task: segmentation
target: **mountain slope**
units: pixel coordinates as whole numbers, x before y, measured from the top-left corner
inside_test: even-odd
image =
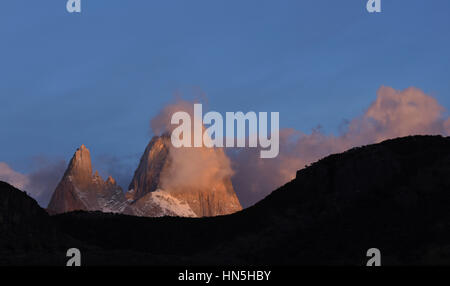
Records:
[[[74,239],[60,231],[45,210],[41,208],[35,200],[31,198],[25,193],[6,183],[0,181],[0,265],[32,265],[53,264],[64,265],[65,256],[65,252],[72,244],[87,249],[88,246],[81,242]]]
[[[17,249],[48,246],[48,242],[46,243],[48,233],[54,230],[48,215],[42,208],[40,208],[36,201],[31,198],[24,192],[22,192],[6,183],[0,181],[0,251],[13,251]]]
[[[148,193],[140,199],[126,207],[122,213],[130,215],[152,217],[172,216],[185,217],[197,217],[197,215],[186,202],[179,200],[171,195],[167,192],[160,190],[156,190],[156,191]]]

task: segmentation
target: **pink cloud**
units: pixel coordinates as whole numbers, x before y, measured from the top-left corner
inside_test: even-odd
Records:
[[[278,157],[273,159],[260,159],[257,150],[245,149],[235,153],[230,153],[235,171],[233,183],[240,199],[245,206],[251,205],[291,179],[295,177],[296,171],[311,163],[320,159],[330,154],[342,152],[353,147],[380,142],[387,139],[411,135],[438,134],[446,136],[450,135],[450,118],[444,118],[445,109],[432,97],[419,89],[412,87],[401,91],[382,86],[377,92],[377,97],[364,114],[351,120],[342,134],[338,135],[327,135],[318,130],[314,130],[310,135],[291,129],[285,129],[280,131],[280,153]]]

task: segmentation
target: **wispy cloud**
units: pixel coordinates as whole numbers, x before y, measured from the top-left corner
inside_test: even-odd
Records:
[[[63,160],[58,160],[54,161],[44,157],[40,156],[32,159],[32,164],[38,166],[34,171],[28,174],[23,174],[14,170],[5,162],[0,162],[0,180],[7,182],[19,189],[25,191],[39,203],[42,207],[46,207],[50,199],[52,194],[61,178],[66,167],[66,162]]]

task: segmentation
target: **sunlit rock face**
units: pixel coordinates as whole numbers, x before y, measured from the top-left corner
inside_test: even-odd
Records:
[[[183,182],[177,185],[164,183],[173,180],[180,180],[176,178],[178,170],[173,167],[174,155],[170,139],[171,138],[167,135],[153,137],[146,149],[141,159],[132,181],[129,187],[129,191],[126,195],[129,200],[135,202],[131,204],[140,205],[144,201],[153,200],[152,196],[147,195],[158,190],[162,190],[182,203],[186,203],[197,217],[223,215],[233,213],[242,209],[239,201],[234,191],[231,181],[231,176],[219,176],[211,181],[205,187],[205,184],[198,184],[198,188],[195,184],[183,185]],[[223,150],[219,149],[212,149],[207,152],[215,152],[220,158],[224,157]],[[190,168],[188,161],[182,168]]]
[[[126,205],[126,200],[122,190],[116,183],[114,179],[110,176],[105,182],[99,175],[97,171],[93,174],[90,154],[89,150],[83,145],[75,152],[63,177],[54,192],[47,209],[50,214],[67,212],[77,210],[82,210],[110,212],[122,212]]]
[[[167,216],[198,217],[223,215],[233,213],[242,209],[231,182],[231,168],[224,171],[221,163],[228,160],[222,149],[196,150],[190,148],[189,152],[195,152],[190,156],[202,156],[192,163],[184,157],[181,163],[178,156],[184,156],[177,150],[173,150],[169,135],[163,135],[152,139],[145,150],[139,165],[129,186],[129,191],[124,194],[122,190],[110,176],[105,182],[96,171],[94,175],[89,151],[83,144],[74,154],[64,175],[53,194],[47,210],[51,214],[56,214],[78,210],[97,211],[129,214],[130,215],[154,217]],[[212,168],[195,168],[199,163],[207,164],[208,159],[213,160]],[[192,170],[192,176],[179,177],[178,173],[185,173]],[[184,177],[189,183],[185,184]]]
[[[133,200],[137,200],[145,196],[147,193],[155,191],[160,183],[160,177],[168,158],[170,139],[168,136],[162,136],[160,137],[154,136],[146,148],[141,158],[140,163],[134,174],[134,176],[129,186],[129,192],[127,192],[127,198]]]

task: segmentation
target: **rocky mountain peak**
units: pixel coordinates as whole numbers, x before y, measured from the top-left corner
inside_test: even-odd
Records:
[[[116,185],[116,183],[115,179],[110,176],[109,175],[106,181],[106,183],[113,185]]]
[[[129,186],[129,190],[125,195],[114,179],[110,176],[104,181],[97,170],[93,175],[90,153],[84,144],[77,149],[64,176],[61,180],[54,193],[48,207],[49,213],[59,213],[77,210],[82,210],[126,213],[130,215],[147,216],[211,216],[222,215],[232,213],[242,209],[234,190],[230,178],[219,177],[211,182],[210,186],[196,187],[170,188],[164,189],[161,183],[161,177],[171,181],[171,176],[163,172],[168,169],[172,168],[172,160],[174,156],[169,134],[153,137],[141,158],[140,163]]]
[[[63,177],[54,192],[47,209],[51,213],[61,213],[76,210],[98,210],[110,212],[121,212],[125,198],[121,188],[116,184],[114,179],[111,177],[105,182],[96,170],[93,175],[91,159],[89,150],[85,145],[81,145],[75,152]]]
[[[84,144],[79,148],[77,149],[70,162],[65,175],[69,175],[76,180],[83,181],[89,180],[92,175],[92,165],[91,161],[90,152],[88,148]]]
[[[199,217],[208,216],[214,216],[228,214],[236,212],[242,209],[239,201],[235,193],[231,182],[231,178],[219,178],[207,188],[201,187],[188,187],[180,189],[164,189],[161,183],[162,175],[171,167],[172,159],[174,155],[171,143],[170,135],[165,134],[161,136],[156,136],[152,138],[141,158],[140,163],[135,173],[126,196],[128,200],[135,201],[136,207],[145,203],[137,201],[140,200],[145,201],[147,205],[153,205],[156,196],[149,194],[159,190],[172,197],[178,201],[187,205],[195,215]],[[222,152],[222,150],[214,150],[214,152]],[[166,179],[171,180],[166,175]]]
[[[140,163],[128,188],[131,191],[129,195],[131,199],[136,200],[157,189],[160,182],[160,175],[167,161],[170,145],[170,135],[154,136],[147,146],[141,158]]]

